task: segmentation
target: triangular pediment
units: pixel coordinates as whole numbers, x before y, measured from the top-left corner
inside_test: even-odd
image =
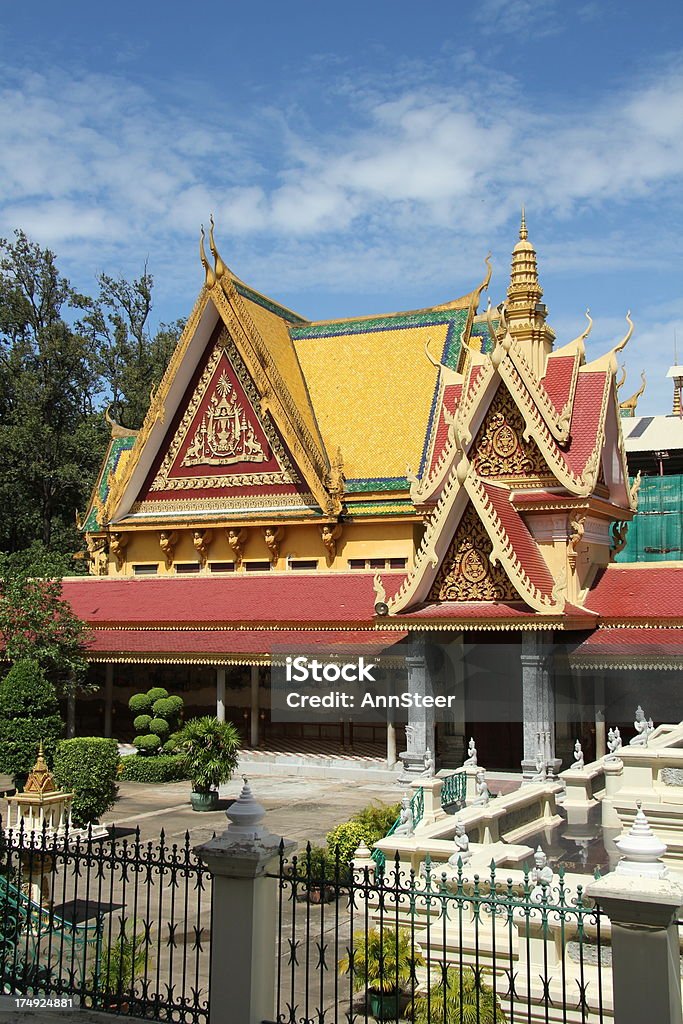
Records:
[[[492,561],[493,544],[470,500],[465,507],[464,512],[428,595],[428,602],[472,601],[518,601],[520,596],[500,564]]]
[[[544,482],[554,478],[546,460],[535,441],[524,437],[526,423],[506,386],[501,383],[485,415],[471,448],[472,460],[478,475],[483,479],[498,479],[508,481],[523,481],[527,485],[537,478]]]
[[[162,502],[171,502],[178,508],[186,500],[201,501],[204,507],[230,505],[230,499],[258,493],[266,506],[269,495],[281,502],[283,494],[298,498],[298,503],[314,504],[313,498],[307,491],[305,481],[269,411],[262,409],[259,391],[226,328],[219,324],[214,332],[179,405],[132,510],[142,511],[152,502],[156,510]]]

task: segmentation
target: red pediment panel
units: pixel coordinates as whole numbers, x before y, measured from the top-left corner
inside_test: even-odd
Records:
[[[226,331],[209,343],[170,425],[164,441],[138,498],[138,502],[216,496],[227,493],[234,497],[255,492],[278,494],[299,492],[303,489],[301,477],[285,444],[268,413],[260,411],[260,395]]]

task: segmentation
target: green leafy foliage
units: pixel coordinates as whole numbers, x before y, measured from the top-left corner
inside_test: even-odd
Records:
[[[121,759],[122,763],[120,778],[126,781],[149,783],[163,783],[179,781],[187,779],[184,759],[181,755],[164,753],[142,757],[135,754],[127,755]]]
[[[339,973],[348,974],[352,968],[354,992],[364,990],[388,993],[406,989],[411,986],[417,967],[424,966],[425,961],[420,952],[414,948],[410,930],[386,927],[382,930],[375,928],[354,933],[351,957],[348,954],[339,961]]]
[[[491,988],[482,980],[478,985],[474,971],[469,966],[460,970],[448,967],[444,984],[443,973],[428,978],[429,998],[426,993],[416,996],[408,1010],[408,1017],[416,1024],[445,1024],[450,1021],[461,1021],[474,1024],[505,1024],[506,1020],[498,999]]]
[[[333,865],[337,847],[339,847],[339,864],[346,865],[352,858],[362,840],[370,847],[386,835],[398,816],[401,804],[386,805],[370,804],[354,814],[349,821],[339,824],[327,833],[326,838],[329,860]]]
[[[35,763],[39,745],[42,740],[46,757],[51,763],[63,726],[59,711],[59,704],[54,686],[49,682],[37,660],[22,659],[15,662],[0,684],[0,771],[18,777],[29,772]]]
[[[91,970],[90,985],[93,990],[115,1005],[120,1001],[125,1001],[133,990],[137,980],[144,972],[146,967],[149,971],[152,958],[148,947],[144,940],[144,934],[133,930],[132,936],[120,935],[108,944],[103,944],[98,964]]]
[[[176,696],[169,696],[167,691],[161,687],[152,687],[146,693],[133,695],[129,700],[129,708],[137,713],[133,724],[139,734],[133,741],[139,752],[145,754],[155,754],[163,743],[165,753],[175,749],[177,732],[173,731],[184,706],[183,698]]]
[[[90,632],[89,628],[75,616],[70,606],[61,596],[61,579],[66,568],[65,559],[36,547],[28,551],[11,555],[0,554],[0,641],[10,662],[28,659],[38,661],[60,695],[75,691],[83,679],[87,670],[85,651]]]
[[[117,795],[116,782],[119,764],[118,746],[116,740],[97,737],[80,737],[60,741],[55,754],[53,772],[58,785],[65,790],[75,794],[72,809],[74,823],[81,826],[96,822],[102,814],[113,806]]]
[[[181,731],[178,740],[178,748],[184,757],[187,773],[192,783],[193,791],[199,793],[208,793],[230,779],[238,764],[238,754],[240,743],[239,733],[232,723],[220,721],[214,717],[206,716],[188,721]]]
[[[162,740],[169,734],[170,728],[168,722],[164,719],[154,717],[148,724],[150,732],[159,736]]]
[[[136,736],[133,740],[133,745],[137,748],[140,753],[156,753],[159,749],[161,745],[161,739],[157,734],[147,733],[148,734]]]
[[[130,710],[137,714],[146,714],[152,710],[152,704],[153,702],[148,693],[138,693],[131,696],[129,700],[129,706]],[[151,715],[149,717],[151,721]]]

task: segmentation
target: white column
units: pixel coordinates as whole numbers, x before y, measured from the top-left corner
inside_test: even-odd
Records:
[[[428,747],[434,755],[434,708],[410,707],[408,714],[408,724],[406,730],[407,750],[400,753],[405,777],[414,777],[424,771],[424,755]],[[434,695],[427,665],[424,636],[415,634],[405,656],[407,671],[407,690],[413,695]]]
[[[524,748],[522,766],[524,778],[528,779],[536,774],[536,760],[538,756],[546,763],[555,759],[555,700],[548,651],[544,650],[541,636],[535,631],[523,632],[522,641],[521,661],[522,669],[523,732]]]
[[[259,745],[259,691],[260,671],[258,665],[252,665],[251,669],[250,684],[251,688],[250,697],[251,706],[250,723],[250,744],[253,749]]]
[[[388,768],[393,768],[397,761],[396,746],[396,728],[393,721],[387,721],[387,754],[386,759]]]
[[[105,667],[104,707],[104,738],[112,738],[112,718],[113,696],[113,677],[114,667],[112,663],[107,663]]]
[[[611,873],[588,886],[585,895],[595,899],[611,920],[612,976],[614,999],[614,1020],[620,1024],[642,1024],[647,1021],[669,1024],[683,1024],[678,929],[677,921],[680,908],[683,904],[683,888],[669,879],[654,880],[643,876],[627,876]]]
[[[224,666],[219,666],[216,670],[216,717],[220,722],[225,722],[225,699],[226,677],[226,671]]]
[[[605,717],[605,692],[604,677],[601,675],[595,678],[594,690],[595,722],[595,736],[596,750],[595,755],[596,759],[604,757],[607,752],[606,744]]]

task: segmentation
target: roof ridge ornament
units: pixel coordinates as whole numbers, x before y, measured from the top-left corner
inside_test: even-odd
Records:
[[[631,311],[628,309],[626,316],[626,320],[629,325],[626,335],[624,337],[612,350],[614,354],[623,350],[633,334],[634,328],[634,324],[631,318]]]
[[[199,244],[200,260],[205,272],[205,284],[209,289],[213,288],[216,282],[216,276],[214,270],[210,266],[206,255],[204,243],[205,241],[205,232],[203,223],[200,227],[200,240]]]
[[[528,238],[528,234],[525,217],[525,207],[526,206],[522,205],[521,210],[521,219],[519,233],[519,239],[525,242]]]
[[[214,235],[214,221],[213,214],[210,214],[210,225],[209,240],[210,250],[214,258],[214,271],[216,280],[219,281],[227,272],[227,268],[222,260],[215,244]]]

